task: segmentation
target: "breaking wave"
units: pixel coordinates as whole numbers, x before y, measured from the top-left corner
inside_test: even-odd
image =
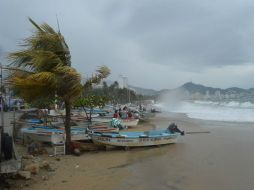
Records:
[[[185,113],[189,116],[187,117],[193,118],[207,120],[228,121],[241,122],[254,122],[254,104],[250,102],[238,102],[234,101],[228,102],[222,102],[202,101],[180,101],[177,103],[172,104],[164,102],[156,105],[162,110],[165,111],[180,113]]]

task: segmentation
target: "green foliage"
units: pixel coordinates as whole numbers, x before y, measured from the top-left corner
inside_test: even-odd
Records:
[[[12,61],[11,66],[15,68],[11,70],[10,81],[16,91],[22,97],[29,102],[33,102],[39,99],[54,99],[56,94],[64,101],[68,100],[70,102],[80,95],[82,88],[80,74],[75,69],[71,67],[70,52],[68,47],[63,37],[60,32],[57,32],[47,24],[45,23],[40,26],[31,19],[29,18],[30,22],[34,25],[35,29],[33,35],[25,39],[22,45],[23,49],[9,54],[9,59]]]
[[[75,69],[71,67],[71,58],[69,49],[63,37],[60,32],[57,32],[47,24],[45,23],[39,26],[31,19],[29,19],[35,28],[34,34],[24,40],[22,46],[22,50],[15,52],[9,54],[9,58],[12,63],[11,64],[12,69],[10,71],[9,81],[18,94],[28,102],[33,103],[37,101],[37,105],[43,103],[43,100],[47,100],[44,103],[49,103],[54,100],[56,96],[62,100],[65,104],[66,115],[65,118],[66,146],[67,153],[69,153],[71,140],[70,123],[70,114],[72,102],[81,94],[83,87],[81,84],[81,76]]]
[[[103,96],[94,95],[90,95],[85,97],[79,97],[81,98],[77,99],[74,105],[77,107],[84,107],[82,108],[86,107],[92,109],[96,107],[100,107],[101,108],[105,106],[105,104],[110,100],[107,97]]]
[[[107,97],[113,104],[118,103],[122,104],[129,103],[129,101],[134,102],[143,101],[141,100],[149,99],[153,99],[156,97],[152,96],[145,96],[138,94],[136,94],[133,90],[125,88],[119,88],[119,85],[117,81],[116,81],[112,84],[109,86],[104,80],[102,88],[96,88],[90,91],[90,94],[101,95],[103,95]]]
[[[88,120],[91,121],[92,116],[92,112],[95,107],[99,107],[101,108],[105,106],[105,105],[109,100],[108,98],[104,96],[93,95],[89,95],[85,97],[81,97],[75,101],[75,107],[82,107],[84,110],[86,114]],[[88,115],[88,110],[90,113],[90,115]],[[86,109],[89,108],[89,110]]]
[[[41,109],[49,108],[54,104],[54,100],[53,99],[39,98],[37,99],[35,100],[37,101],[34,101],[30,102],[30,106],[33,107],[35,107]]]
[[[75,69],[71,67],[71,55],[68,46],[60,32],[57,32],[46,23],[39,25],[29,18],[30,21],[35,28],[34,34],[24,40],[22,46],[22,50],[10,53],[8,57],[12,63],[9,65],[13,68],[10,71],[9,81],[17,93],[28,102],[33,103],[36,101],[40,105],[44,99],[46,104],[55,101],[56,96],[65,103],[66,116],[65,121],[66,142],[67,152],[71,141],[70,122],[71,106],[76,99],[83,93],[91,87],[93,83],[98,83],[110,74],[110,70],[104,66],[99,68],[96,74],[92,77],[83,85],[81,83],[81,76]],[[101,102],[93,102],[93,104],[99,104]]]
[[[87,80],[83,86],[84,90],[84,91],[88,91],[92,89],[92,85],[95,84],[99,84],[102,80],[108,76],[109,76],[110,72],[110,69],[105,66],[103,66],[98,69],[96,74]]]

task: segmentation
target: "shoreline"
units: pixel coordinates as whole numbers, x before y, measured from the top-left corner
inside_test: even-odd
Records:
[[[33,176],[31,180],[27,181],[28,185],[21,188],[26,190],[31,189],[45,190],[85,189],[97,190],[104,189],[109,190],[114,189],[119,190],[132,189],[141,190],[152,189],[203,190],[226,189],[230,190],[251,189],[254,179],[253,175],[254,167],[252,163],[254,156],[254,123],[249,124],[243,123],[211,121],[192,119],[183,114],[169,113],[157,113],[155,118],[151,118],[149,122],[141,123],[140,127],[129,129],[130,130],[147,130],[155,128],[167,128],[169,123],[175,122],[181,130],[188,131],[208,131],[212,132],[208,134],[188,134],[179,138],[177,144],[167,145],[156,147],[134,148],[129,151],[118,149],[108,151],[102,150],[103,151],[85,152],[79,157],[69,155],[59,157],[60,161],[46,155],[39,156],[42,160],[46,159],[55,170],[51,172],[46,172],[42,170],[40,174]],[[43,180],[41,176],[47,176],[47,180]]]

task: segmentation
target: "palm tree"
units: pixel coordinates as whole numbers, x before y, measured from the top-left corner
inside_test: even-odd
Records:
[[[102,86],[102,90],[105,96],[108,96],[109,92],[108,94],[108,86],[106,81],[103,81]]]
[[[101,67],[96,75],[87,81],[87,82],[83,87],[81,84],[81,76],[75,69],[71,67],[71,58],[69,48],[60,32],[56,32],[52,27],[45,23],[40,26],[31,19],[29,17],[29,20],[36,29],[31,37],[25,39],[22,45],[24,49],[9,54],[9,58],[12,62],[10,66],[15,67],[15,69],[11,69],[10,77],[10,81],[13,86],[26,101],[33,101],[39,98],[54,99],[56,95],[60,99],[65,103],[65,109],[66,111],[65,118],[66,146],[67,153],[69,153],[71,139],[70,124],[70,120],[71,106],[75,99],[80,96],[84,88],[88,87],[93,83],[99,82],[101,79],[109,74],[109,70],[105,67]]]

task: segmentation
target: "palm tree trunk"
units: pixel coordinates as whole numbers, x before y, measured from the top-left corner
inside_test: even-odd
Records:
[[[71,116],[71,105],[69,101],[67,100],[65,100],[65,106],[66,112],[65,121],[65,125],[66,141],[66,154],[70,154],[71,152],[70,148],[71,138],[71,128],[70,124]]]

